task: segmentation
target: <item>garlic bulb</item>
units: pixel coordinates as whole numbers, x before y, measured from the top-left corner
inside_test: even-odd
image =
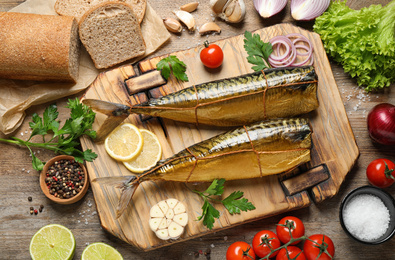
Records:
[[[188,224],[188,214],[186,213],[186,209],[183,203],[180,202],[176,199],[171,198],[166,200],[161,201],[155,205],[150,209],[150,216],[149,225],[152,231],[154,231],[157,237],[163,240],[174,239],[178,239],[184,231],[184,227]]]
[[[246,11],[244,0],[210,0],[210,5],[214,13],[219,17],[227,22],[232,23],[236,23],[240,22],[244,19]]]
[[[287,0],[254,0],[254,5],[256,10],[257,10],[261,17],[266,18],[270,17],[278,13],[282,10],[283,10],[287,3]]]

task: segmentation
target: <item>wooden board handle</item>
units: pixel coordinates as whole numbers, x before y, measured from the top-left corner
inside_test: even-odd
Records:
[[[166,80],[161,76],[161,72],[157,70],[153,70],[153,71],[143,74],[139,76],[130,78],[126,80],[125,81],[127,89],[130,95],[140,92],[162,85],[166,83]]]
[[[323,164],[310,169],[303,173],[296,176],[282,181],[281,184],[283,187],[286,195],[290,196],[307,189],[316,185],[328,179],[330,175],[327,166]]]

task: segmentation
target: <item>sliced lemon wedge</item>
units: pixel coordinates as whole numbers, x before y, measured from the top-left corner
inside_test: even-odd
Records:
[[[122,161],[127,169],[135,173],[141,173],[151,168],[156,165],[156,164],[160,159],[162,155],[162,150],[160,142],[155,134],[145,129],[139,129],[143,137],[144,142],[142,150],[139,155],[132,159],[127,161]]]
[[[130,160],[139,155],[142,150],[144,141],[143,142],[143,137],[139,129],[135,125],[128,123],[124,123],[116,128],[106,137],[104,145],[105,145],[105,149],[110,156],[116,160],[121,161],[126,161]]]

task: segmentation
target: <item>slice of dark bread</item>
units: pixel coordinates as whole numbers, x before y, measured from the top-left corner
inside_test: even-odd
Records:
[[[111,0],[57,0],[55,3],[54,8],[57,13],[61,15],[74,16],[78,22],[79,22],[84,14],[90,9],[98,5],[106,2],[110,2]],[[142,21],[146,10],[147,0],[112,0],[113,1],[123,2],[132,6],[132,8],[138,19],[140,24]]]
[[[99,69],[111,67],[129,59],[143,55],[145,52],[145,45],[138,21],[131,7],[126,4],[118,2],[107,2],[90,9],[81,19],[79,26],[79,31],[80,39],[90,55],[95,65],[95,67]]]

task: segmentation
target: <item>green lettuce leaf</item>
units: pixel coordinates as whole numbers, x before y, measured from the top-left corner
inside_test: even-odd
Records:
[[[326,51],[334,60],[342,65],[345,71],[352,77],[357,79],[357,84],[361,86],[365,86],[366,91],[372,91],[384,88],[395,82],[395,0],[391,1],[387,6],[374,5],[358,10],[353,10],[346,5],[346,1],[337,0],[333,2],[325,13],[316,19],[314,26],[314,31],[320,34],[322,40]]]

